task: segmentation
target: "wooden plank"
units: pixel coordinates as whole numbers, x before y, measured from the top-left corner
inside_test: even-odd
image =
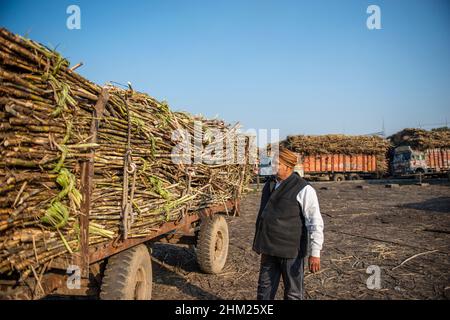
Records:
[[[95,150],[92,149],[87,159],[82,160],[81,169],[81,186],[82,200],[80,209],[81,213],[79,218],[80,232],[80,245],[79,266],[83,276],[89,276],[89,218],[91,207],[91,195],[93,191],[94,163]],[[90,131],[91,143],[97,143],[97,135],[99,124],[99,120],[102,118],[109,96],[108,90],[104,87],[95,106]]]

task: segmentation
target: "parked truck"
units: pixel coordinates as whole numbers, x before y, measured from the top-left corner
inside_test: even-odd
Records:
[[[395,148],[391,165],[393,176],[423,175],[444,175],[450,173],[450,149],[444,148],[427,149],[422,151],[420,150],[414,149],[410,146],[400,146]]]
[[[365,178],[376,178],[380,176],[379,165],[380,159],[375,155],[356,154],[352,155],[337,154],[302,155],[297,152],[298,162],[294,169],[299,175],[309,180],[332,180],[336,181],[353,180],[357,180]],[[266,157],[260,164],[259,173],[261,180],[265,180],[265,178],[272,175],[271,161],[271,157]]]
[[[336,181],[351,180],[358,180],[364,178],[375,178],[380,177],[386,172],[387,166],[386,156],[389,146],[389,142],[382,137],[374,135],[353,135],[330,134],[326,135],[295,135],[289,136],[281,142],[282,145],[297,153],[299,160],[296,171],[303,174],[306,179],[315,180],[332,180]]]
[[[378,162],[380,161],[375,155],[357,154],[348,155],[344,154],[329,154],[307,155],[299,155],[299,163],[296,167],[296,171],[303,174],[306,179],[319,180],[332,180],[336,181],[351,180],[358,180],[364,178],[375,178],[380,175]]]

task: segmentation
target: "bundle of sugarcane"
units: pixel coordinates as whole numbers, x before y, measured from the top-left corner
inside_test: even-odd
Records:
[[[141,237],[167,221],[177,220],[184,214],[239,197],[251,177],[250,165],[244,162],[219,162],[218,158],[229,158],[229,150],[236,151],[240,148],[235,138],[239,127],[226,125],[223,121],[206,119],[179,112],[172,112],[165,102],[160,102],[143,93],[107,86],[103,88],[83,78],[69,68],[69,62],[53,51],[40,44],[13,34],[0,28],[0,143],[1,147],[0,174],[0,273],[21,272],[25,275],[45,267],[46,263],[61,255],[79,250],[80,227],[78,218],[83,197],[80,189],[81,163],[93,155],[94,168],[92,202],[89,220],[89,244],[101,243],[122,236],[124,209],[130,212],[126,237]],[[173,151],[178,142],[173,137],[173,132],[179,132],[182,138],[193,137],[195,127],[198,122],[204,136],[194,152],[202,158],[213,146],[216,153],[215,163],[175,162]],[[105,99],[104,110],[99,114],[95,108],[102,95]],[[92,134],[93,126],[97,127],[95,141]],[[214,130],[222,133],[219,139]],[[187,156],[190,160],[193,156],[189,151]]]
[[[331,134],[329,135],[319,135],[315,136],[305,135],[289,136],[283,141],[283,145],[299,153],[309,155],[333,153],[346,154],[373,154],[384,153],[389,146],[389,142],[381,137],[375,136],[356,136],[336,134]]]
[[[356,136],[336,134],[330,134],[328,135],[319,135],[315,136],[309,135],[305,135],[289,136],[280,144],[300,154],[307,155],[332,154],[345,154],[349,155],[356,154],[363,154],[376,155],[377,161],[377,170],[384,173],[387,169],[386,154],[390,145],[389,141],[378,136]]]
[[[399,146],[408,145],[415,149],[422,150],[438,148],[450,148],[450,129],[447,127],[443,127],[430,130],[426,130],[417,128],[407,128],[400,131],[394,134],[388,138],[395,147]]]

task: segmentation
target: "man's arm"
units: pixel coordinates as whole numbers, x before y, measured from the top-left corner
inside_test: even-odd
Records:
[[[324,225],[320,210],[319,204],[316,192],[312,186],[308,185],[300,191],[297,197],[297,201],[301,204],[305,220],[305,225],[308,230],[309,236],[309,247],[311,254],[310,261],[310,269],[314,272],[320,270],[320,252],[322,248],[324,237],[323,233]]]

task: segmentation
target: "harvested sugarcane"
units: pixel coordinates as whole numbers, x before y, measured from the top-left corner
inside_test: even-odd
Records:
[[[429,130],[420,129],[416,128],[407,128],[394,134],[388,138],[392,143],[395,147],[406,145],[408,145],[417,150],[422,150],[440,148],[450,148],[450,128],[445,127]]]
[[[0,28],[0,146],[0,274],[16,273],[24,275],[31,274],[55,257],[80,250],[80,227],[79,220],[83,198],[81,187],[81,168],[84,161],[93,161],[91,204],[89,219],[89,244],[100,243],[125,236],[129,238],[144,236],[165,222],[179,220],[182,216],[205,207],[223,203],[240,195],[251,177],[250,164],[217,163],[218,159],[226,159],[225,145],[229,138],[237,135],[238,127],[226,125],[223,121],[206,119],[170,110],[169,106],[131,88],[122,89],[109,85],[101,87],[85,79],[69,68],[69,62],[58,54],[42,45]],[[219,152],[214,163],[174,162],[173,151],[178,142],[172,137],[175,131],[193,137],[198,121],[204,135],[199,148],[186,155],[190,161],[196,153],[201,158],[208,154],[208,146]],[[96,108],[102,97],[106,99],[102,110]],[[222,133],[219,139],[214,139],[213,129]],[[237,142],[232,140],[232,151],[238,150]]]

